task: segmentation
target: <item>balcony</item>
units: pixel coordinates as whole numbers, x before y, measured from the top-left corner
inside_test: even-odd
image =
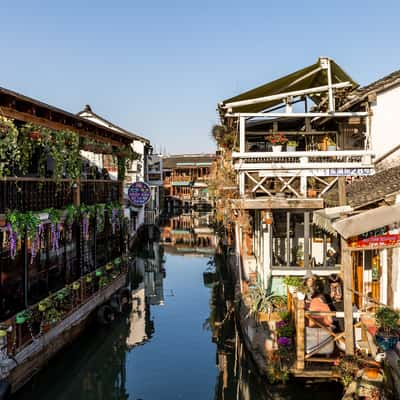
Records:
[[[0,181],[0,214],[4,214],[9,209],[14,209],[22,212],[29,211],[40,211],[50,207],[61,209],[73,203],[74,181],[70,180],[62,180],[58,182],[51,179],[29,178],[7,178]],[[80,195],[81,203],[91,205],[99,203],[115,202],[119,200],[119,190],[121,183],[117,181],[107,180],[82,180],[80,184]]]
[[[373,164],[372,159],[375,152],[360,150],[340,150],[338,151],[310,151],[288,152],[246,152],[242,153],[238,152],[234,152],[232,156],[235,161],[235,169],[239,171],[253,171],[257,170],[264,171],[272,171],[270,176],[291,176],[296,175],[297,171],[318,170],[319,176],[332,176],[332,174],[340,175],[373,174]],[[331,171],[327,173],[326,169],[331,170],[336,169],[347,169],[346,174],[336,171]],[[279,174],[275,173],[279,170]]]
[[[342,150],[337,151],[326,151],[272,152],[233,152],[234,168],[239,174],[241,195],[254,195],[259,193],[273,197],[279,194],[285,197],[295,197],[299,198],[310,197],[321,197],[334,186],[340,176],[351,177],[365,176],[374,174],[373,152],[365,150]],[[308,192],[309,188],[314,190],[312,196]]]

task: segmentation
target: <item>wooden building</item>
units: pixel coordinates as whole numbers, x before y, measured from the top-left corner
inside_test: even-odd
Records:
[[[208,186],[212,164],[215,159],[215,155],[209,154],[186,154],[182,155],[163,156],[163,178],[164,192],[166,203],[166,207],[172,208],[177,207],[183,207],[208,205],[212,205],[212,200],[209,195]]]
[[[114,296],[114,304],[122,300],[128,263],[127,244],[131,229],[130,212],[123,205],[123,183],[129,148],[135,137],[125,131],[119,131],[0,87],[0,346],[0,382],[13,392],[28,380],[46,363],[48,359],[79,334],[91,312]],[[82,158],[81,149],[98,154],[111,154],[118,159],[119,171],[117,179],[112,180],[106,172],[90,165]]]
[[[371,205],[382,200],[383,189],[366,186],[369,181],[380,182],[391,191],[396,184],[394,179],[384,180],[376,172],[375,156],[378,151],[380,163],[399,149],[383,122],[386,117],[397,119],[391,110],[398,95],[399,77],[394,73],[362,89],[333,59],[322,57],[314,64],[219,103],[221,125],[214,128],[213,133],[218,144],[221,157],[232,169],[223,173],[228,177],[236,173],[236,194],[231,193],[228,201],[224,200],[227,186],[232,191],[232,184],[219,188],[222,218],[234,235],[236,260],[239,280],[246,282],[258,281],[268,293],[287,295],[287,287],[282,283],[285,276],[303,277],[312,274],[324,283],[330,274],[340,275],[343,281],[344,310],[331,316],[347,321],[344,331],[340,335],[324,332],[327,340],[336,343],[344,341],[345,351],[349,356],[355,352],[354,319],[358,322],[363,311],[357,314],[353,309],[354,302],[358,301],[352,285],[353,275],[363,296],[368,288],[379,301],[397,298],[394,292],[387,291],[388,278],[382,278],[379,291],[366,272],[352,268],[352,263],[360,264],[360,259],[329,222],[353,213],[352,199],[363,192],[370,197],[377,196],[377,200],[366,201]],[[289,294],[289,308],[294,312],[296,327],[296,362],[291,372],[298,376],[321,377],[334,376],[334,356],[329,360],[318,355],[318,350],[307,348],[308,321],[316,317],[305,308],[303,300],[298,301]],[[380,257],[372,253],[362,257],[368,268],[384,259],[382,270],[393,257],[392,250]],[[247,285],[243,284],[240,289],[245,293]],[[367,353],[372,351],[363,343]],[[386,174],[396,174],[394,169]]]

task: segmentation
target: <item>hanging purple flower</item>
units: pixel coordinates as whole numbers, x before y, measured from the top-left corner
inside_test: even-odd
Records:
[[[59,249],[60,236],[61,228],[61,224],[59,223],[51,223],[51,236],[52,248],[57,254]]]
[[[89,240],[89,214],[86,212],[85,211],[82,215],[82,223],[83,235],[85,241]]]
[[[292,341],[291,338],[290,338],[283,336],[281,337],[279,337],[277,343],[278,341],[278,345],[286,347],[290,346]]]
[[[40,248],[40,238],[43,232],[43,225],[44,224],[40,223],[37,228],[37,229],[34,240],[31,240],[31,255],[30,264],[33,264],[33,262]]]
[[[9,234],[10,252],[11,258],[14,259],[16,255],[17,239],[17,234],[13,229],[11,224],[9,223],[7,223],[7,229]]]

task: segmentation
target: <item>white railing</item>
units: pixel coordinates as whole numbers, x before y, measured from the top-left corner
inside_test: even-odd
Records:
[[[342,151],[316,151],[282,152],[235,152],[231,155],[235,161],[234,166],[236,170],[244,170],[248,171],[265,170],[294,169],[299,170],[307,169],[330,168],[373,168],[373,164],[374,152],[367,150],[346,150]]]

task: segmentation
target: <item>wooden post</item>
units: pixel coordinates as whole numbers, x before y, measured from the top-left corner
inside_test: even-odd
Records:
[[[343,280],[344,292],[343,296],[344,304],[344,315],[345,339],[346,355],[354,355],[354,339],[353,316],[353,306],[352,285],[353,279],[352,262],[350,250],[347,245],[347,241],[343,238],[341,238],[341,259],[343,274]],[[346,196],[345,177],[339,177],[338,183],[339,195],[339,205],[346,205]]]
[[[345,339],[346,355],[354,355],[354,339],[353,316],[352,291],[352,283],[353,279],[352,268],[352,263],[350,249],[348,248],[346,240],[342,238],[341,240],[342,260],[343,275],[344,295],[344,315],[345,335]]]
[[[296,369],[300,370],[304,370],[305,366],[305,327],[304,304],[304,300],[294,299],[295,308],[296,316],[296,352],[297,356],[296,365]]]

